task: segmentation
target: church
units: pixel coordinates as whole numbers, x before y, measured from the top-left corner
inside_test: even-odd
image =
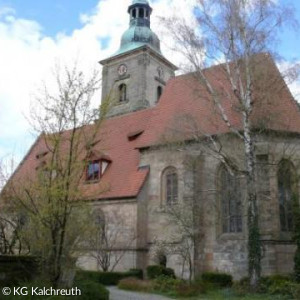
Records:
[[[151,6],[147,0],[134,0],[128,8],[130,24],[122,36],[119,50],[111,56],[100,61],[102,68],[102,100],[112,96],[114,103],[99,131],[99,143],[93,144],[93,156],[88,165],[81,187],[84,197],[102,217],[115,242],[110,248],[114,270],[144,269],[149,265],[163,262],[168,267],[173,268],[178,276],[189,277],[188,257],[193,257],[195,272],[216,271],[231,273],[237,280],[247,275],[247,210],[244,175],[232,176],[220,158],[211,148],[209,136],[217,137],[223,153],[243,170],[243,143],[231,133],[205,89],[192,74],[175,76],[176,66],[161,53],[159,37],[151,30]],[[292,178],[299,178],[300,172],[300,114],[299,107],[284,82],[270,54],[259,54],[256,59],[264,66],[264,76],[278,81],[283,88],[268,91],[254,110],[252,122],[256,128],[255,151],[257,163],[259,224],[263,247],[262,274],[291,273],[293,269],[293,260],[295,245],[292,240],[292,223],[291,200],[293,192],[299,194],[300,184]],[[37,140],[14,175],[25,176],[26,171],[36,169],[43,157],[43,143]],[[231,92],[221,65],[207,69],[207,75],[216,87],[227,95]],[[92,248],[90,253],[83,254],[77,261],[78,266],[91,270],[100,270]],[[239,111],[229,102],[224,101],[225,108],[232,123],[239,131],[242,127]],[[189,229],[196,233],[195,241],[189,245]],[[181,209],[180,215],[169,213]]]

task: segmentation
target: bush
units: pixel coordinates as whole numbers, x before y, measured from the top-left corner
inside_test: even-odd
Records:
[[[175,273],[173,269],[164,267],[164,266],[157,265],[147,266],[147,276],[149,279],[153,279],[157,278],[161,276],[171,277],[172,278],[176,278]]]
[[[83,280],[87,279],[96,282],[100,283],[104,285],[118,285],[119,281],[125,278],[132,277],[134,277],[142,279],[143,277],[143,271],[139,269],[131,269],[130,271],[126,272],[109,272],[87,271],[83,271],[81,270],[76,272],[76,275],[75,280]]]
[[[74,286],[78,287],[81,291],[81,296],[74,297],[77,298],[81,300],[91,300],[89,299],[98,300],[109,300],[109,291],[102,285],[96,282],[88,280],[82,280],[84,281],[79,281],[75,282]]]
[[[257,290],[258,293],[277,295],[284,297],[288,297],[288,299],[300,299],[300,284],[293,282],[292,278],[288,276],[284,275],[273,275],[261,277]],[[243,296],[251,292],[250,281],[249,283],[249,278],[244,278],[239,281],[234,283],[233,287],[235,292],[238,296]]]
[[[118,288],[125,290],[135,291],[144,292],[149,292],[153,290],[152,283],[149,281],[145,281],[135,278],[129,278],[131,277],[120,280],[120,281],[118,285]]]
[[[297,244],[296,254],[295,252],[294,261],[294,272],[295,279],[299,284],[300,282],[300,245],[298,245]],[[298,242],[299,244],[300,244],[300,242]]]
[[[155,291],[161,292],[165,292],[176,291],[180,284],[184,282],[183,280],[163,275],[161,275],[153,280],[153,287]]]
[[[0,286],[9,286],[16,285],[25,280],[25,281],[34,280],[35,277],[37,277],[39,269],[39,263],[37,257],[27,256],[21,256],[0,256],[0,267],[1,273]]]
[[[75,281],[87,280],[95,282],[99,282],[99,272],[95,271],[88,271],[78,270],[77,272],[76,270]]]
[[[227,287],[231,287],[233,283],[231,275],[224,273],[210,272],[206,272],[202,274],[201,278],[204,283],[208,283],[221,288]]]
[[[177,296],[182,297],[189,297],[196,296],[201,293],[205,293],[206,291],[206,286],[200,283],[194,283],[190,284],[186,282],[182,282],[178,284],[176,288],[176,292]]]
[[[135,277],[133,278],[143,279],[143,270],[141,269],[130,269],[129,272],[125,272],[128,274],[128,277]]]

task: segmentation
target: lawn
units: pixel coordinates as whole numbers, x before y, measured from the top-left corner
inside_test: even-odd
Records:
[[[286,300],[290,299],[285,296],[277,295],[255,294],[243,296],[235,296],[232,291],[233,290],[227,289],[224,290],[210,291],[205,294],[196,297],[182,298],[178,298],[176,299],[187,300],[221,300],[225,299],[236,300]]]

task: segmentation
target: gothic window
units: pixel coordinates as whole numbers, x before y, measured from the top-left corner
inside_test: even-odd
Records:
[[[98,181],[105,171],[108,166],[109,162],[105,160],[93,160],[95,161],[90,161],[87,166],[86,175],[86,181]]]
[[[278,174],[277,178],[278,182],[278,199],[279,203],[280,225],[281,231],[286,232],[292,231],[293,227],[293,217],[292,206],[293,196],[295,189],[295,184],[294,180],[295,176],[293,166],[290,161],[286,160],[282,160],[279,165],[278,170]]]
[[[240,185],[237,176],[231,175],[224,165],[220,169],[219,177],[220,185],[219,183],[221,205],[222,229],[223,233],[235,233],[242,232],[242,206]]]
[[[119,87],[119,102],[125,102],[126,100],[127,92],[127,88],[126,84],[121,84]]]
[[[176,203],[177,203],[178,199],[178,177],[176,169],[173,167],[168,167],[163,173],[163,191],[165,203],[169,205]]]
[[[163,90],[161,86],[158,86],[157,89],[157,100],[158,102],[160,98],[162,94],[162,92]]]

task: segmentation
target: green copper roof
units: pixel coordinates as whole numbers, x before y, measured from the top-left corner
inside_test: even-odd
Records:
[[[135,49],[145,45],[147,45],[157,52],[161,54],[160,47],[160,41],[156,34],[151,30],[150,25],[150,17],[152,10],[147,0],[133,0],[132,4],[129,7],[128,12],[130,15],[130,27],[126,30],[122,36],[121,41],[120,49],[113,55],[118,55]],[[141,17],[139,12],[142,13]],[[143,5],[142,7],[139,5]]]
[[[131,26],[123,35],[121,39],[121,44],[120,48],[116,54],[115,55],[121,54],[126,52],[140,47],[144,45],[147,45],[151,47],[151,48],[159,53],[161,53],[160,48],[160,43],[159,39],[155,33],[148,27],[140,26]]]

